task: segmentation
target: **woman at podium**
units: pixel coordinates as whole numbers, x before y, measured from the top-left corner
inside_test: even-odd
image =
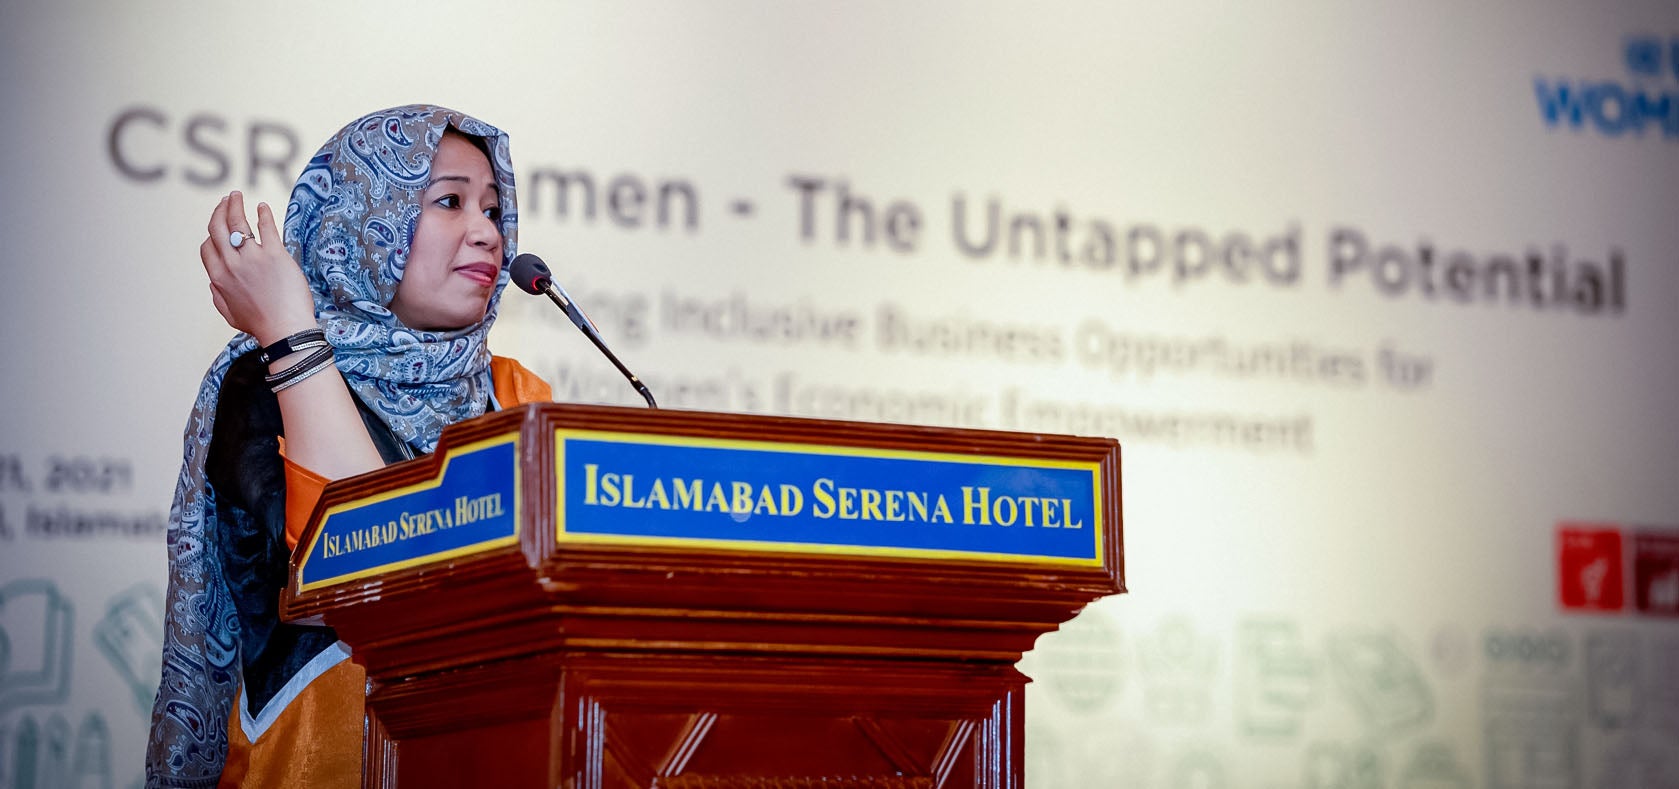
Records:
[[[291,550],[325,483],[434,450],[443,427],[501,408],[551,399],[547,384],[515,361],[491,355],[486,344],[516,245],[516,203],[507,136],[494,127],[449,109],[413,104],[373,113],[345,126],[312,157],[291,192],[282,233],[269,206],[259,203],[252,223],[241,193],[228,194],[213,210],[200,252],[216,310],[239,332],[214,361],[200,388],[185,434],[185,451],[168,530],[170,575],[160,689],[155,703],[147,759],[148,786],[359,786],[362,771],[364,675],[330,629],[281,623],[277,614]]]

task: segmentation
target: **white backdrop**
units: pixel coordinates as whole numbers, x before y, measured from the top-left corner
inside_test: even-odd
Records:
[[[374,108],[424,100],[460,109],[509,131],[520,184],[522,249],[541,253],[666,406],[1114,435],[1123,442],[1128,596],[1101,601],[1026,657],[1030,786],[1472,787],[1679,786],[1679,573],[1670,544],[1679,537],[1679,351],[1679,14],[1669,2],[1160,4],[801,3],[420,5],[392,2],[262,5],[8,1],[0,6],[0,85],[14,116],[0,158],[5,185],[0,363],[0,786],[136,784],[157,668],[166,515],[192,392],[228,332],[210,304],[196,249],[217,196],[232,188],[280,205],[306,156],[340,125]],[[631,403],[635,395],[548,306],[510,292],[492,344],[547,377],[560,400]],[[1621,536],[1597,564],[1573,564],[1568,523]],[[1590,611],[1563,608],[1590,587]]]

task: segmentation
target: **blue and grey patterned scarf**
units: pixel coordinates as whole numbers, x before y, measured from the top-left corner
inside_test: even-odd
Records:
[[[286,248],[300,264],[313,291],[318,321],[335,349],[336,363],[352,390],[402,439],[421,452],[432,452],[444,426],[484,414],[491,394],[490,357],[486,342],[516,248],[516,203],[507,136],[492,126],[445,108],[411,105],[369,114],[342,129],[309,161],[292,192],[284,224]],[[228,720],[239,688],[238,619],[214,547],[215,500],[206,483],[205,466],[221,384],[234,359],[256,347],[255,339],[240,333],[217,357],[202,382],[184,435],[184,455],[167,534],[170,575],[165,622],[162,681],[155,703],[146,763],[148,786],[215,786],[226,758]],[[483,140],[500,190],[501,230],[504,240],[502,269],[482,322],[446,333],[408,329],[387,308],[403,275],[433,156],[445,131],[451,129]]]

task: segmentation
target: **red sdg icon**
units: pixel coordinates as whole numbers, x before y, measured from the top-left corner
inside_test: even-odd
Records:
[[[1619,528],[1614,525],[1563,523],[1557,526],[1558,572],[1560,603],[1564,609],[1592,611],[1621,611],[1625,604],[1622,538]]]
[[[1679,617],[1679,531],[1672,530],[1636,529],[1633,535],[1634,602],[1638,611],[1643,615]]]

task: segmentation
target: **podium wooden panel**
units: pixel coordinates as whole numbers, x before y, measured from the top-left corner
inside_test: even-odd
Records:
[[[710,413],[540,404],[494,414],[446,429],[438,453],[330,485],[301,544],[306,546],[332,506],[433,479],[447,449],[517,431],[522,495],[518,544],[300,592],[297,555],[281,606],[285,618],[332,625],[369,674],[365,787],[481,786],[586,789],[753,787],[975,787],[1018,789],[1022,784],[1024,677],[1014,667],[1023,651],[1096,598],[1123,591],[1119,448],[1113,440]],[[1101,551],[1099,566],[1072,567],[1005,561],[557,542],[555,430],[576,429],[1099,464]]]

